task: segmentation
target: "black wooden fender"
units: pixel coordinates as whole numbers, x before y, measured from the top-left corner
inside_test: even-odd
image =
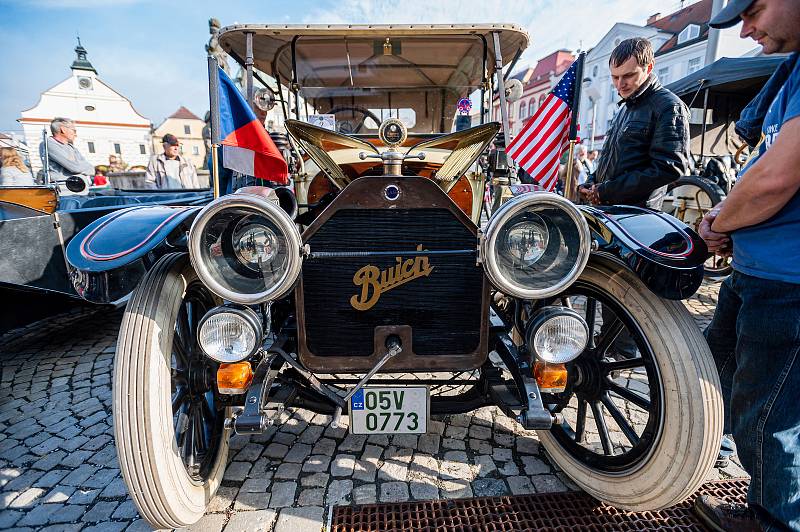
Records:
[[[117,303],[125,299],[137,286],[144,275],[161,256],[169,252],[188,251],[187,234],[193,220],[202,207],[198,206],[171,207],[167,206],[143,206],[119,210],[104,216],[91,223],[72,239],[67,246],[67,257],[70,267],[70,278],[77,293],[86,300],[96,303]]]
[[[612,256],[623,263],[641,278],[651,291],[663,298],[676,300],[689,298],[696,292],[703,280],[704,263],[709,252],[703,239],[684,223],[666,214],[638,207],[626,206],[597,207],[593,206],[579,206],[589,226],[594,242],[594,253]]]

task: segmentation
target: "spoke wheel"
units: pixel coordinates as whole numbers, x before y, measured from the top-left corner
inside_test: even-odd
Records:
[[[215,401],[214,390],[215,367],[201,354],[196,338],[198,321],[217,301],[197,279],[186,254],[170,254],[161,258],[145,276],[132,295],[124,313],[115,358],[113,378],[113,411],[115,440],[122,474],[132,499],[143,518],[155,528],[177,528],[193,524],[201,518],[221,482],[227,462],[229,431],[223,428],[227,411]]]
[[[723,420],[722,400],[717,372],[706,342],[682,302],[663,300],[652,293],[634,273],[614,260],[593,256],[579,278],[566,292],[555,299],[584,313],[593,332],[586,350],[568,366],[568,381],[565,393],[543,397],[543,401],[553,411],[562,413],[565,422],[537,434],[549,458],[584,490],[600,500],[626,510],[651,511],[675,505],[685,500],[700,486],[713,466],[718,452]],[[608,323],[602,325],[603,313]]]
[[[200,320],[214,305],[213,300],[200,283],[196,282],[189,286],[178,313],[173,341],[171,372],[172,378],[171,388],[172,394],[171,402],[176,443],[188,474],[194,479],[202,482],[208,477],[219,449],[224,420],[224,410],[217,409],[214,394],[215,365],[203,355],[197,342],[197,329]]]
[[[578,281],[559,298],[568,300],[571,307],[584,313],[589,328],[593,333],[586,350],[570,364],[568,388],[550,407],[552,411],[562,413],[565,419],[562,424],[554,427],[551,432],[563,447],[583,462],[597,469],[610,472],[628,469],[648,455],[657,439],[663,419],[663,395],[652,347],[627,311],[603,292],[588,284]],[[614,344],[622,335],[629,335],[636,346],[636,357],[623,359],[614,349]],[[609,310],[614,313],[608,324],[602,324],[602,315],[610,316]]]
[[[711,209],[725,198],[726,194],[717,184],[703,178],[691,176],[686,176],[669,185],[664,200],[662,211],[669,214],[687,224],[697,232],[702,219]],[[732,273],[731,258],[714,253],[710,253],[704,265],[706,277],[712,279],[724,278]]]

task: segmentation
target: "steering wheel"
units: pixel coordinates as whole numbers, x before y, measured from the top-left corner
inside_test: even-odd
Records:
[[[381,121],[376,115],[367,109],[359,107],[349,106],[338,106],[328,111],[328,114],[334,114],[345,111],[357,112],[363,115],[360,121],[355,126],[346,120],[337,120],[336,127],[337,132],[344,134],[356,134],[360,132],[367,118],[373,119],[375,123],[379,125]]]

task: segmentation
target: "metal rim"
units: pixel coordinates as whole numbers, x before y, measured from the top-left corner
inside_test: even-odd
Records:
[[[556,194],[547,192],[532,192],[517,197],[505,203],[489,220],[482,245],[481,254],[484,259],[484,268],[489,279],[496,288],[509,295],[523,299],[538,299],[558,294],[578,278],[587,264],[590,252],[590,234],[588,225],[585,219],[578,209],[568,200]],[[501,228],[515,215],[528,208],[536,206],[550,206],[562,209],[577,226],[579,234],[579,251],[574,265],[563,279],[550,287],[541,289],[527,289],[510,281],[500,274],[496,254],[496,240]]]
[[[189,232],[189,254],[192,265],[201,281],[215,294],[226,300],[245,305],[250,305],[280,298],[292,288],[300,273],[302,264],[302,240],[298,230],[294,223],[282,209],[265,199],[255,195],[241,193],[233,196],[220,197],[205,207],[196,217]],[[241,294],[228,289],[220,284],[211,274],[202,260],[202,249],[200,240],[205,229],[211,219],[223,210],[236,207],[255,209],[261,212],[280,229],[287,241],[289,251],[286,271],[279,281],[271,288],[254,294]]]
[[[609,474],[629,474],[640,467],[652,453],[660,440],[664,419],[663,386],[652,346],[625,307],[601,288],[578,280],[562,297],[586,296],[586,319],[590,329],[594,331],[598,313],[597,302],[610,307],[617,317],[606,331],[596,336],[592,334],[586,350],[568,365],[570,375],[566,391],[556,395],[557,401],[548,405],[552,412],[562,412],[574,395],[578,402],[575,428],[566,420],[551,428],[551,433],[567,453],[587,466]],[[647,398],[638,392],[622,386],[611,378],[611,373],[644,367],[649,393]],[[631,359],[613,360],[607,356],[614,341],[625,328],[629,331],[637,346],[639,356]],[[634,405],[648,414],[648,420],[640,434],[637,433],[612,399],[612,392],[616,399],[621,399]],[[615,455],[615,447],[610,437],[605,412],[609,414],[630,446],[629,450]],[[584,440],[588,413],[587,408],[591,409],[603,453],[594,452]]]
[[[224,407],[218,404],[214,391],[216,365],[204,355],[197,341],[197,331],[201,319],[214,304],[210,294],[198,281],[189,285],[179,310],[175,325],[170,361],[171,369],[171,390],[172,420],[178,454],[192,481],[203,483],[209,478],[224,436]]]

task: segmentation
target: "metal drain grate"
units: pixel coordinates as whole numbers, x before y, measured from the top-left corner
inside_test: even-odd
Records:
[[[746,479],[707,482],[685,503],[661,511],[636,513],[622,511],[599,502],[583,492],[570,492],[448,500],[439,500],[336,507],[333,513],[331,532],[406,532],[422,530],[444,532],[459,531],[515,532],[531,530],[561,532],[586,531],[647,531],[651,530],[676,531],[704,531],[691,510],[694,499],[701,494],[713,495],[731,501],[745,502],[748,483]]]

